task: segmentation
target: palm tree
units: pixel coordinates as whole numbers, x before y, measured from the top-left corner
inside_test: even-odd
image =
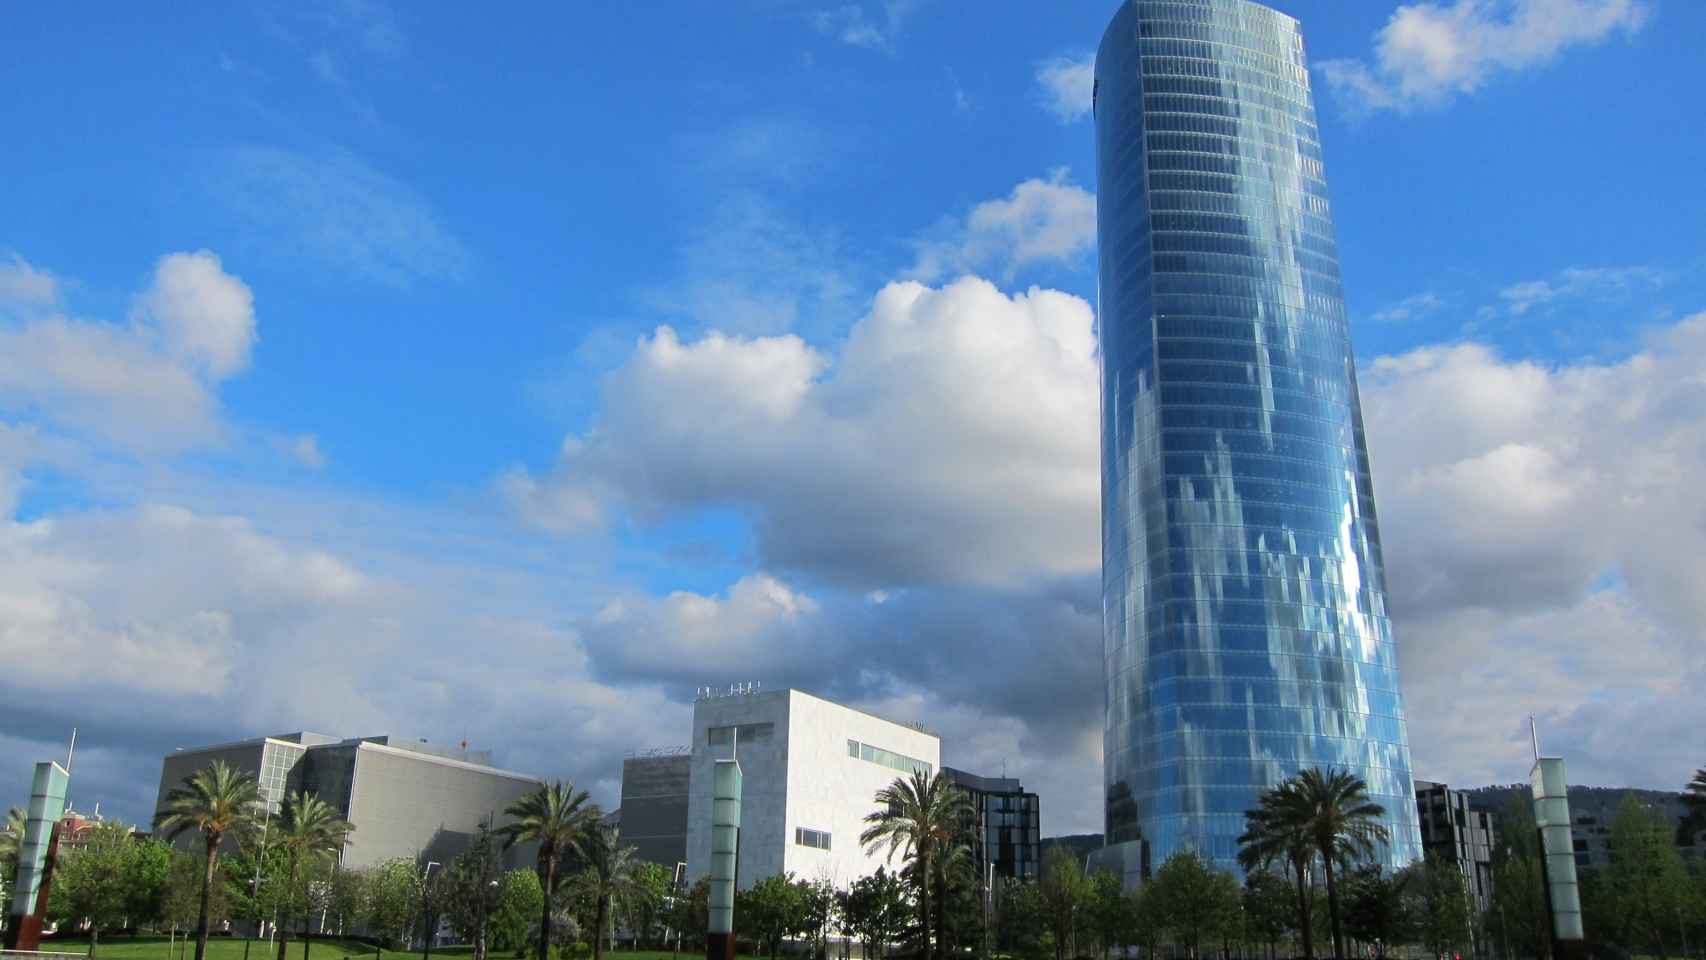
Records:
[[[635,875],[637,847],[621,845],[619,828],[599,827],[592,831],[582,848],[587,865],[576,880],[596,903],[594,960],[603,960],[605,939],[616,904],[643,894]]]
[[[338,816],[337,811],[312,793],[298,791],[286,795],[280,810],[280,824],[275,842],[285,850],[288,865],[287,896],[293,896],[303,863],[340,852],[354,826]],[[288,941],[288,929],[281,925],[278,934],[278,960],[285,960]],[[304,914],[304,930],[305,952],[309,926],[305,897]]]
[[[1241,847],[1237,860],[1246,872],[1254,872],[1283,860],[1291,869],[1296,888],[1298,925],[1305,960],[1313,960],[1312,891],[1308,877],[1308,868],[1315,855],[1312,840],[1306,829],[1307,813],[1294,781],[1288,781],[1262,792],[1257,809],[1246,811],[1247,831],[1237,839]]]
[[[225,836],[240,836],[254,829],[260,816],[261,795],[255,776],[231,767],[220,759],[210,766],[196,771],[169,792],[155,818],[155,828],[171,840],[190,830],[201,832],[204,840],[205,860],[200,898],[195,960],[205,960],[208,934],[210,897],[219,847]]]
[[[1706,827],[1706,767],[1697,771],[1692,781],[1684,788],[1683,799],[1691,810],[1679,826],[1678,844],[1692,844],[1694,832]]]
[[[558,872],[564,853],[584,857],[587,836],[599,818],[598,807],[589,803],[586,791],[576,791],[572,785],[559,781],[540,785],[538,789],[516,800],[504,812],[513,820],[495,831],[504,837],[506,849],[520,841],[536,841],[539,845],[536,868],[544,894],[538,948],[538,960],[545,960],[551,937],[552,903],[557,888]]]
[[[1289,812],[1295,805],[1298,816],[1307,815],[1306,831],[1323,864],[1336,960],[1344,960],[1345,956],[1334,865],[1351,863],[1373,854],[1376,844],[1388,840],[1388,831],[1381,821],[1386,812],[1384,807],[1370,799],[1365,781],[1345,770],[1311,768],[1300,773],[1292,786],[1300,796],[1286,805]]]
[[[874,798],[879,807],[863,819],[869,826],[861,833],[860,842],[871,854],[886,846],[889,859],[898,849],[911,863],[910,877],[918,890],[922,960],[931,960],[931,882],[937,857],[951,842],[961,827],[962,819],[970,816],[970,800],[966,793],[939,772],[933,775],[919,768],[908,778],[899,778],[876,794]]]

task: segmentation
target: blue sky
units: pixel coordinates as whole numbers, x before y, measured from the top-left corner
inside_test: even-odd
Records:
[[[0,161],[0,640],[4,785],[79,723],[85,799],[144,818],[163,749],[289,727],[476,740],[513,767],[583,782],[612,802],[621,752],[679,741],[694,686],[740,679],[797,685],[938,725],[949,763],[1007,769],[1043,787],[1048,831],[1098,828],[1100,683],[1096,623],[1093,152],[1082,81],[1112,4],[865,2],[762,0],[505,11],[328,0],[105,12],[18,8],[4,13]],[[1702,718],[1679,692],[1703,674],[1699,484],[1706,414],[1698,386],[1706,297],[1697,47],[1706,8],[1676,0],[1452,0],[1409,4],[1281,2],[1305,23],[1369,420],[1419,776],[1477,783],[1523,776],[1521,718],[1536,711],[1581,780],[1669,787],[1702,762],[1663,745]]]

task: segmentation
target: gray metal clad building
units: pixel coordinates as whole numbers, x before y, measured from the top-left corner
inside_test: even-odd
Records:
[[[158,808],[169,791],[189,775],[219,759],[257,776],[271,812],[275,813],[286,791],[301,789],[315,793],[355,826],[341,860],[345,867],[364,867],[400,858],[448,861],[467,847],[481,822],[491,817],[501,825],[503,809],[538,786],[539,778],[491,767],[487,752],[465,752],[387,737],[344,739],[309,733],[295,733],[174,752],[163,759]],[[531,864],[531,852],[518,846],[505,856],[511,867]]]
[[[639,859],[658,864],[672,870],[686,861],[689,790],[692,756],[685,747],[677,751],[661,751],[624,759],[622,772],[621,805],[622,840],[637,847]]]

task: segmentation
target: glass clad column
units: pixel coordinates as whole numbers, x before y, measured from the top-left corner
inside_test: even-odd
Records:
[[[1099,305],[1102,369],[1106,837],[1133,881],[1186,846],[1233,870],[1244,817],[1261,790],[1309,766],[1347,768],[1365,779],[1388,815],[1393,842],[1382,856],[1395,867],[1420,857],[1411,769],[1353,361],[1302,37],[1296,20],[1246,0],[1127,0],[1106,31],[1096,62],[1095,118],[1098,156]]]

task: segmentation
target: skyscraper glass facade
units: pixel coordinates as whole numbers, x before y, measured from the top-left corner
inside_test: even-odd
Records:
[[[1095,67],[1102,384],[1106,834],[1111,856],[1136,878],[1187,846],[1234,870],[1238,838],[1260,790],[1310,766],[1349,768],[1387,809],[1393,842],[1382,854],[1394,866],[1420,856],[1410,762],[1351,347],[1302,36],[1296,20],[1246,0],[1126,0],[1107,29]]]

